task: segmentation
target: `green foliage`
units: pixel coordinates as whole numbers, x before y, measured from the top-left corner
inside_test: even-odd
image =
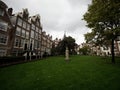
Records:
[[[118,34],[119,32],[120,34],[120,1],[118,0],[92,0],[92,4],[90,5],[89,6],[88,10],[85,14],[84,16],[84,20],[87,21],[88,26],[87,24],[87,26],[92,29],[92,32],[91,35],[88,35],[88,34],[86,35],[90,38],[91,38],[91,36],[92,34],[92,37],[94,37],[94,42],[95,41],[100,44],[104,44],[103,43],[99,43],[100,41],[102,42],[106,40],[109,40],[116,37]],[[87,38],[85,39],[88,41],[93,40],[93,39],[89,39]]]
[[[53,57],[47,58],[44,60],[39,60],[35,62],[31,62],[17,65],[9,66],[11,67],[0,68],[0,90],[59,90],[57,89],[62,90],[120,90],[120,60],[118,57],[118,63],[115,64],[117,65],[110,64],[110,59],[108,58],[104,59],[100,57],[92,56],[72,56],[70,57],[71,61],[69,62],[65,62],[64,57]]]
[[[83,47],[79,50],[80,54],[85,55],[89,55],[90,54],[90,50],[89,46],[85,46]]]
[[[112,51],[111,49],[112,57],[112,62],[115,63],[114,56],[114,41],[119,34],[120,36],[120,1],[118,0],[92,0],[92,4],[90,5],[89,6],[88,11],[86,12],[84,16],[84,20],[87,22],[87,26],[92,29],[92,33],[95,33],[93,34],[92,35],[93,39],[87,39],[92,37],[87,34],[88,38],[85,40],[89,41],[94,40],[94,42],[98,45],[104,45],[102,44],[106,45],[110,43],[111,41],[111,47]]]
[[[69,51],[70,54],[74,54],[75,52],[75,45],[76,47],[75,39],[70,36],[68,37],[66,37],[59,43],[57,48],[56,48],[58,53],[61,55],[64,55],[65,53],[66,47],[68,47]]]
[[[58,55],[57,51],[58,53],[57,48],[56,46],[55,48],[55,43],[53,43],[52,46],[51,52],[52,56]]]
[[[95,33],[93,32],[89,33],[84,34],[84,36],[87,44],[89,42],[90,43],[91,41],[92,43],[95,35]]]

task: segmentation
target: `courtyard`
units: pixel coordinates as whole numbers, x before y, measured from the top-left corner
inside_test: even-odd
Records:
[[[119,86],[120,80],[120,58],[116,58],[116,64],[112,64],[111,62],[111,58],[107,58],[95,56],[80,56],[76,55],[78,56],[70,56],[70,61],[66,62],[64,56],[60,56],[52,57],[47,58],[33,62],[31,62],[20,64],[15,65],[2,68],[0,68],[0,90],[120,90],[120,84]]]

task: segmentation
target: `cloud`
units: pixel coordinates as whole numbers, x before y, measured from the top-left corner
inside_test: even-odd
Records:
[[[4,0],[5,3],[7,3],[8,7],[13,7],[14,12],[18,12],[22,11],[22,8],[28,8],[28,10],[30,14],[30,16],[37,14],[40,14],[41,18],[41,22],[43,27],[43,31],[44,29],[45,31],[53,36],[53,39],[57,38],[55,37],[62,38],[64,34],[64,31],[66,31],[68,35],[70,35],[75,38],[77,43],[79,44],[83,42],[84,40],[84,36],[83,36],[85,33],[91,31],[84,25],[86,24],[85,21],[81,20],[82,19],[84,14],[87,10],[88,4],[92,3],[91,2],[91,0]]]
[[[91,0],[68,0],[68,1],[71,5],[75,7],[78,6],[78,7],[83,5],[87,5],[91,3]]]

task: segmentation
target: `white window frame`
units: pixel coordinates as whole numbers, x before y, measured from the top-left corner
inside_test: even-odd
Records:
[[[17,25],[22,26],[22,19],[20,18],[18,18]]]
[[[27,30],[30,30],[30,24],[27,24]]]
[[[25,40],[24,39],[20,39],[20,43],[19,41],[20,45],[19,43],[20,47],[22,47],[23,49],[25,42]]]
[[[25,37],[25,34],[26,30],[22,29],[22,37]]]
[[[35,26],[36,25],[32,24],[32,30],[35,30]]]
[[[31,31],[31,38],[34,38],[34,33],[35,33],[32,29]]]
[[[16,29],[16,35],[20,36],[21,34],[21,29],[22,28],[18,27]]]
[[[19,47],[20,38],[19,40],[19,38],[15,38],[15,42],[14,45],[15,47]],[[16,44],[16,40],[17,42],[19,44]]]
[[[26,39],[29,39],[29,33],[30,32],[26,31]]]
[[[7,35],[3,34],[0,34],[0,45],[1,44],[7,45],[8,38]],[[4,40],[1,40],[2,39],[6,40],[4,44],[3,41]]]
[[[25,21],[24,20],[23,23],[23,28],[27,29],[26,28],[27,23]]]
[[[35,32],[35,39],[38,40],[38,34],[39,33]]]

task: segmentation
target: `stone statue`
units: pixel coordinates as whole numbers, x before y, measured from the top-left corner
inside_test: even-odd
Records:
[[[69,61],[69,52],[68,47],[66,47],[65,56],[65,60],[68,61]]]

